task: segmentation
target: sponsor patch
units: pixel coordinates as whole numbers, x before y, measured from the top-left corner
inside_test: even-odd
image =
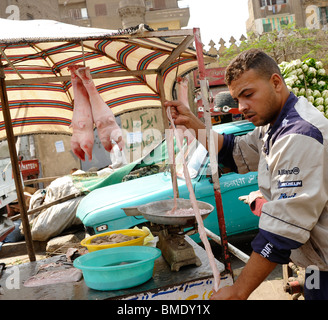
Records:
[[[292,168],[294,169],[282,169],[278,170],[278,175],[288,175],[292,174],[297,175],[300,173],[300,169],[297,167]]]
[[[272,252],[273,246],[270,242],[268,243],[267,243],[265,247],[262,250],[260,254],[265,258],[268,258]]]
[[[293,188],[302,187],[302,180],[298,180],[300,181],[282,181],[284,182],[279,181],[278,183],[278,187],[279,189],[282,188]]]
[[[297,193],[295,193],[291,195],[287,195],[286,193],[282,193],[278,199],[279,201],[281,199],[294,198],[296,197]]]

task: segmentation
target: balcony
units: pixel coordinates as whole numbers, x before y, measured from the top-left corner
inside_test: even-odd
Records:
[[[157,10],[153,9],[150,11],[146,11],[146,22],[149,23],[163,21],[161,22],[168,21],[174,21],[179,20],[180,22],[181,27],[187,27],[190,16],[190,13],[189,8],[168,8],[166,9],[159,9]]]
[[[288,4],[284,4],[268,6],[261,7],[261,14],[260,18],[265,18],[269,16],[280,15],[287,15],[291,13],[290,5],[287,3]]]

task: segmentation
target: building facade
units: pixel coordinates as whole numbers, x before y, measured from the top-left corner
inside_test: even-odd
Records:
[[[180,8],[178,4],[179,0],[42,0],[42,6],[38,0],[0,0],[0,18],[18,20],[48,19],[60,21],[66,23],[82,26],[108,29],[113,30],[135,26],[141,23],[145,23],[156,30],[180,29],[187,26],[190,16],[189,8]]]
[[[34,0],[0,0],[0,18],[6,19],[19,20],[49,19],[52,20],[59,20],[58,0],[42,0],[42,5],[40,5],[40,1]]]
[[[128,28],[143,23],[147,24],[155,30],[181,29],[183,27],[187,26],[190,15],[189,8],[179,8],[178,4],[178,0],[69,0],[58,0],[60,20],[64,22],[78,25],[115,30],[123,28]]]
[[[284,25],[295,24],[296,28],[322,29],[326,29],[328,24],[328,0],[321,1],[313,0],[248,0],[249,14],[249,18],[246,24],[247,32],[254,32],[258,34],[275,30],[280,31]]]
[[[315,1],[303,0],[303,8],[305,12],[306,16],[305,26],[308,28],[328,30],[328,0]]]

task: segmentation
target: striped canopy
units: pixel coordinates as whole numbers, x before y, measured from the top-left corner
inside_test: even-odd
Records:
[[[97,88],[103,99],[116,115],[143,108],[161,108],[161,94],[167,99],[172,99],[172,89],[177,77],[198,67],[196,51],[189,48],[194,40],[193,30],[181,30],[164,32],[139,29],[115,33],[108,30],[79,27],[48,20],[16,21],[0,19],[0,51],[2,67],[4,74],[12,123],[15,136],[38,133],[54,133],[71,134],[70,126],[73,111],[74,99],[68,66],[72,64],[83,64],[90,67]],[[5,124],[2,112],[0,112],[0,141],[6,138]],[[160,88],[164,88],[164,96]]]

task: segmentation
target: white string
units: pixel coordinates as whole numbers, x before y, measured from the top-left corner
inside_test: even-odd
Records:
[[[198,230],[200,238],[204,245],[209,260],[210,266],[212,270],[214,279],[214,290],[218,292],[220,281],[220,273],[216,264],[214,256],[205,231],[203,220],[201,217],[194,191],[191,183],[191,179],[189,173],[184,157],[183,157],[183,170],[186,182],[187,187],[189,192],[191,202],[195,215],[198,226]],[[170,106],[167,109],[167,114],[168,118],[171,123],[176,140],[179,150],[182,150],[181,142],[179,138],[178,133],[173,120],[171,113]],[[173,137],[172,135],[169,136]]]

